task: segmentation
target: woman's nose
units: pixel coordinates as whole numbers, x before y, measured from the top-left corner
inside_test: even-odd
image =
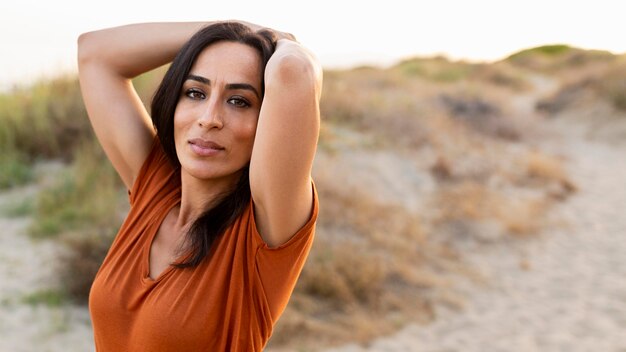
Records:
[[[221,129],[223,126],[222,112],[218,103],[219,102],[209,102],[209,103],[201,114],[198,119],[198,123],[200,127],[209,129],[214,128]]]

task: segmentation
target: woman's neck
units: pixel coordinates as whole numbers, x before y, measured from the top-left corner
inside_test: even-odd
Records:
[[[233,190],[237,183],[241,174],[240,172],[224,177],[207,180],[195,178],[181,169],[181,200],[180,207],[177,219],[176,227],[180,229],[187,228],[190,224],[207,210],[216,205],[216,202],[229,192]]]

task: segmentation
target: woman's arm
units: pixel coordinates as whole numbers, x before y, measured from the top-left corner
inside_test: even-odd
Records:
[[[148,152],[155,133],[150,117],[132,85],[132,78],[172,61],[184,43],[197,31],[212,22],[178,22],[176,23],[155,23],[133,24],[85,33],[78,38],[78,57],[80,86],[89,117],[97,137],[110,160],[125,184],[130,189]]]
[[[260,113],[250,166],[250,185],[255,207],[257,226],[265,242],[271,247],[277,247],[289,240],[307,221],[311,214],[313,196],[310,175],[318,140],[320,119],[319,102],[322,85],[322,68],[314,56],[305,48],[298,43],[287,39],[282,39],[278,41],[276,50],[267,65],[265,73],[265,94]]]

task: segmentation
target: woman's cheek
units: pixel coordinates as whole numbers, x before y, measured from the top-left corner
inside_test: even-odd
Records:
[[[249,140],[253,141],[255,136],[257,125],[257,121],[256,119],[253,121],[242,123],[236,131],[236,138],[241,141],[245,141]]]

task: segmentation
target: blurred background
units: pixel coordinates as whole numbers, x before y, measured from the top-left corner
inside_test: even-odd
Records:
[[[173,4],[165,1],[51,2],[26,1],[0,3],[1,63],[0,78],[0,351],[93,351],[93,337],[86,302],[91,281],[128,209],[126,191],[94,138],[82,101],[76,73],[76,39],[83,32],[136,22],[242,19],[293,33],[318,56],[325,70],[321,107],[322,127],[313,172],[321,204],[315,243],[287,310],[277,325],[266,351],[626,351],[626,218],[626,46],[623,16],[617,1],[518,1],[358,2],[321,1],[301,3],[274,1]],[[147,107],[166,66],[133,79],[135,87]]]

